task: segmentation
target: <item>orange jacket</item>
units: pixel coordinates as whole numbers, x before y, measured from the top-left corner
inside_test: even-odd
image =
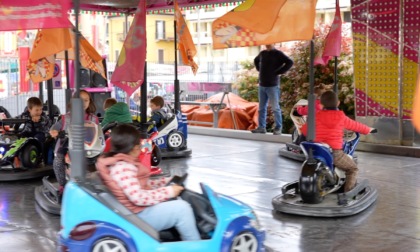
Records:
[[[316,113],[315,126],[316,124],[315,137],[315,142],[320,142],[328,144],[333,150],[342,150],[344,130],[345,129],[349,130],[363,134],[370,134],[370,127],[358,122],[351,119],[346,116],[343,111],[337,110],[325,110],[325,109]],[[304,124],[301,129],[304,135],[307,135],[307,124]]]

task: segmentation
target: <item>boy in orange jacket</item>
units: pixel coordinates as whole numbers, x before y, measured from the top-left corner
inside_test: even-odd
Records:
[[[356,179],[358,168],[355,162],[342,150],[343,142],[343,135],[345,129],[364,134],[368,134],[374,129],[347,117],[344,112],[338,109],[339,101],[337,95],[332,91],[327,91],[322,94],[320,99],[323,109],[316,113],[315,132],[315,138],[314,142],[325,143],[329,145],[333,150],[332,154],[333,154],[334,165],[346,173],[346,182],[344,186],[344,191],[347,192],[354,188],[357,179]],[[304,124],[301,129],[305,136],[307,133],[307,124]]]

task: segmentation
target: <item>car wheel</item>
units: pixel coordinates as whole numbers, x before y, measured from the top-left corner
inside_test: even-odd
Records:
[[[93,247],[92,252],[128,252],[124,243],[120,240],[113,238],[107,237],[96,242]]]
[[[234,238],[232,244],[230,252],[256,252],[258,249],[258,241],[254,234],[250,232],[246,232],[238,235]]]
[[[29,144],[22,149],[20,157],[22,164],[23,167],[28,168],[35,168],[38,166],[40,159],[40,153],[37,147],[33,145]]]
[[[151,163],[152,166],[156,166],[159,165],[160,162],[162,158],[161,150],[160,150],[159,146],[158,146],[154,143],[151,145],[153,146],[152,155],[151,154],[152,158]]]
[[[317,204],[322,202],[326,194],[327,190],[326,190],[328,182],[325,175],[321,172],[316,171],[310,176],[301,176],[299,180],[299,189],[301,198],[304,203]]]
[[[169,133],[169,134],[167,138],[167,144],[169,149],[177,149],[183,147],[185,144],[185,139],[182,133],[177,131],[176,131]]]

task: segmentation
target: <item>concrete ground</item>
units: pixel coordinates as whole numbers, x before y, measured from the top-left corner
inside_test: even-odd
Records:
[[[359,177],[369,179],[371,185],[377,189],[379,196],[376,203],[360,214],[351,217],[337,218],[312,218],[276,213],[272,210],[271,199],[281,193],[281,188],[285,183],[298,179],[300,171],[300,163],[277,156],[279,150],[284,144],[266,142],[223,138],[190,134],[188,144],[193,151],[192,157],[162,161],[161,167],[169,170],[174,174],[189,172],[187,187],[199,191],[199,182],[208,183],[215,191],[232,196],[252,206],[255,210],[267,234],[266,245],[268,251],[420,251],[420,159],[361,152],[357,152],[360,172]],[[0,182],[0,252],[19,251],[55,251],[57,233],[60,227],[59,216],[51,215],[39,209],[34,200],[34,187],[42,183],[38,179],[18,182]]]

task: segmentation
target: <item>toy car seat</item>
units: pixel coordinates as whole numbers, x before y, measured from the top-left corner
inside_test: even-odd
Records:
[[[158,132],[162,131],[165,128],[173,121],[176,119],[176,115],[171,113],[169,114],[168,115],[168,119],[158,128]]]
[[[151,164],[151,150],[149,154],[146,149],[142,148],[142,150],[140,153],[139,158],[139,162],[146,166],[146,167],[150,167],[151,176],[152,175],[157,175],[162,173],[162,172],[161,168],[157,167],[152,167]],[[104,153],[106,153],[110,151],[111,147],[111,138],[107,138],[105,142],[105,148],[103,152]]]
[[[1,118],[1,119],[10,118],[12,117],[8,110],[2,106],[0,106],[0,113],[3,113],[5,116],[5,118]]]

